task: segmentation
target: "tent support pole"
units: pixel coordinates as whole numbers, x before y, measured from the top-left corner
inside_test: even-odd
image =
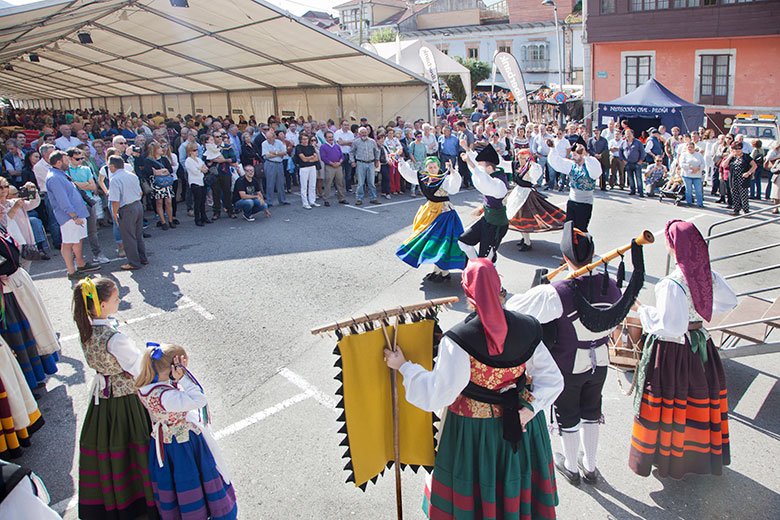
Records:
[[[432,84],[428,83],[427,94],[427,112],[428,120],[429,124],[431,124],[435,126],[433,118],[433,112],[432,101],[433,91]]]
[[[279,118],[281,119],[281,116],[279,112],[279,106],[278,99],[277,90],[275,87],[272,91],[273,101],[273,105],[274,115]]]
[[[119,97],[120,105],[120,112],[124,114],[125,112],[124,104],[122,96],[117,96]]]
[[[230,91],[226,91],[227,106],[228,112],[228,116],[232,121],[232,100],[231,98]]]
[[[139,109],[141,114],[144,114],[145,112],[143,104],[143,96],[139,95],[138,97],[139,101]]]
[[[343,91],[343,87],[338,85],[337,90],[337,113],[339,120],[344,119],[344,114]],[[341,121],[338,121],[339,126]]]
[[[190,94],[191,112],[194,118],[195,114],[195,102],[194,95],[195,94],[191,93]]]

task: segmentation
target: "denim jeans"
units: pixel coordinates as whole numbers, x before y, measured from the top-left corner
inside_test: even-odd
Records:
[[[750,194],[750,198],[755,198],[759,200],[761,199],[761,180],[763,168],[759,166],[756,168],[753,179],[751,181],[749,190]]]
[[[236,209],[242,211],[247,218],[248,218],[255,214],[267,209],[267,205],[262,203],[257,199],[239,199],[234,205]]]
[[[361,201],[364,196],[365,186],[367,183],[368,187],[370,200],[378,199],[375,184],[375,177],[374,162],[362,162],[358,161],[356,164],[357,176],[356,200]]]
[[[628,179],[630,194],[634,194],[638,191],[639,195],[644,195],[644,181],[642,171],[640,165],[637,163],[626,163],[625,168],[625,174]]]
[[[113,237],[117,246],[121,246],[122,244],[122,239],[120,229],[118,224],[115,219],[112,226],[112,231]]]
[[[549,177],[547,161],[547,157],[539,155],[537,158],[537,162],[542,169],[543,175],[538,182],[538,186],[543,186],[546,180],[549,187]]]
[[[354,172],[350,160],[351,160],[348,154],[344,154],[344,159],[342,165],[343,172],[345,185],[347,190],[350,190],[354,181]]]
[[[43,198],[45,203],[47,218],[48,229],[52,239],[52,246],[59,249],[61,245],[61,233],[59,225],[54,214],[53,207],[48,196]]]
[[[48,252],[48,243],[46,239],[45,229],[41,220],[36,216],[28,214],[30,224],[32,229],[35,242],[42,250]]]
[[[685,184],[686,192],[686,203],[691,206],[692,202],[693,191],[695,190],[695,196],[698,207],[703,207],[703,183],[702,178],[686,177],[684,175],[683,180]]]

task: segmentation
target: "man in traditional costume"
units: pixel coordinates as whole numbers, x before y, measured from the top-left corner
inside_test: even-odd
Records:
[[[665,234],[668,248],[676,258],[677,268],[655,286],[656,306],[637,305],[644,331],[648,336],[636,374],[635,415],[628,466],[641,477],[649,475],[653,466],[657,467],[660,476],[679,479],[688,473],[721,475],[723,466],[730,464],[727,391],[725,376],[719,355],[703,323],[711,320],[714,313],[726,312],[737,305],[736,295],[724,279],[711,269],[707,244],[693,223],[674,220],[667,223]]]
[[[556,170],[560,172],[568,172],[570,189],[566,212],[566,219],[574,222],[574,227],[586,233],[592,214],[594,197],[593,193],[598,179],[602,174],[601,164],[597,158],[589,156],[584,146],[578,144],[573,146],[571,153],[571,160],[563,157],[555,153],[551,153],[548,157],[548,163]]]
[[[419,208],[414,219],[412,235],[396,250],[396,255],[406,263],[416,268],[425,263],[433,263],[433,271],[423,279],[435,282],[446,281],[450,279],[449,269],[464,269],[467,258],[458,244],[458,240],[463,233],[463,226],[457,213],[449,202],[449,195],[459,192],[462,181],[460,173],[448,163],[446,172],[442,172],[439,158],[429,156],[424,161],[422,170],[417,171],[401,158],[398,162],[399,171],[405,180],[414,186],[418,185],[427,202]]]
[[[532,160],[531,152],[526,149],[517,149],[515,153],[515,161],[513,171],[514,181],[516,186],[507,197],[507,214],[509,218],[509,226],[521,232],[522,238],[519,244],[520,251],[527,251],[532,250],[530,233],[557,230],[562,229],[566,216],[563,211],[546,200],[544,196],[538,193],[535,187],[544,174],[541,166]]]
[[[607,345],[609,335],[617,322],[624,320],[641,287],[644,273],[639,246],[633,246],[634,273],[625,294],[621,298],[621,291],[607,273],[593,274],[537,286],[523,294],[514,296],[507,302],[507,309],[532,315],[544,324],[545,342],[563,375],[565,384],[563,391],[555,402],[555,415],[561,437],[562,453],[555,453],[555,468],[572,484],[579,485],[581,469],[584,480],[591,485],[597,483],[597,453],[600,424],[602,420],[602,391],[609,362]],[[564,259],[572,272],[590,263],[594,253],[594,242],[590,235],[579,230],[569,220],[564,227],[561,249]],[[585,455],[579,459],[581,447]]]
[[[471,151],[461,154],[461,158],[469,166],[474,187],[484,195],[483,214],[460,238],[459,245],[469,259],[480,257],[488,257],[495,263],[498,248],[507,231],[509,222],[503,200],[508,192],[509,180],[506,171],[499,167],[501,160],[493,145],[488,144],[478,153]]]
[[[437,453],[430,488],[426,490],[425,509],[428,517],[440,519],[517,517],[541,519],[555,518],[555,507],[558,503],[556,486],[544,409],[554,401],[563,387],[563,379],[552,357],[542,341],[542,328],[534,318],[502,309],[503,295],[500,280],[494,265],[486,257],[469,261],[463,274],[462,285],[469,303],[476,311],[446,333],[440,341],[438,359],[432,372],[405,360],[401,347],[395,351],[385,350],[386,364],[402,373],[406,400],[427,412],[449,407]],[[533,391],[526,385],[533,379]]]

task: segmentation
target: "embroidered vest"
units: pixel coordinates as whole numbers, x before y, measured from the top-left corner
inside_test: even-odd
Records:
[[[562,304],[562,316],[549,324],[545,324],[545,328],[556,327],[553,334],[554,340],[546,339],[545,343],[559,368],[563,374],[571,374],[574,367],[577,349],[594,349],[608,343],[609,332],[595,333],[590,331],[580,322],[574,294],[574,280],[562,280],[552,284],[558,295]],[[594,306],[601,304],[607,306],[617,302],[622,294],[613,280],[609,279],[607,294],[602,296],[603,273],[594,275],[581,277],[576,280],[580,289]]]
[[[82,347],[87,364],[97,372],[98,376],[105,379],[105,391],[100,393],[99,397],[103,398],[114,397],[121,397],[135,394],[136,390],[133,376],[123,370],[116,358],[108,350],[108,342],[118,331],[113,327],[102,325],[92,325],[92,337]]]
[[[589,176],[587,168],[583,162],[582,166],[575,163],[570,172],[570,186],[576,190],[585,191],[594,191],[597,182]]]
[[[139,398],[148,411],[153,425],[152,436],[157,440],[167,444],[171,443],[174,438],[180,443],[188,441],[190,430],[200,435],[201,431],[198,426],[187,420],[187,412],[172,412],[165,410],[160,399],[164,393],[170,391],[178,391],[174,386],[168,383],[161,383],[138,391]]]
[[[499,209],[504,208],[503,203],[503,198],[499,199],[494,197],[491,197],[486,195],[483,200],[484,206],[490,208],[495,209]],[[491,175],[491,177],[499,179],[503,182],[508,190],[509,183],[507,174],[503,170],[499,168]]]

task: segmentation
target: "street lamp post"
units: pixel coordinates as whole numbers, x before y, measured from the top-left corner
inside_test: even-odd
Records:
[[[554,0],[543,0],[541,5],[554,8],[554,15],[555,29],[557,45],[557,57],[559,73],[559,88],[563,91],[564,78],[563,69],[563,59],[562,55],[563,51],[563,47],[560,35],[557,11],[557,6]],[[559,119],[562,119],[562,114],[559,109]]]

